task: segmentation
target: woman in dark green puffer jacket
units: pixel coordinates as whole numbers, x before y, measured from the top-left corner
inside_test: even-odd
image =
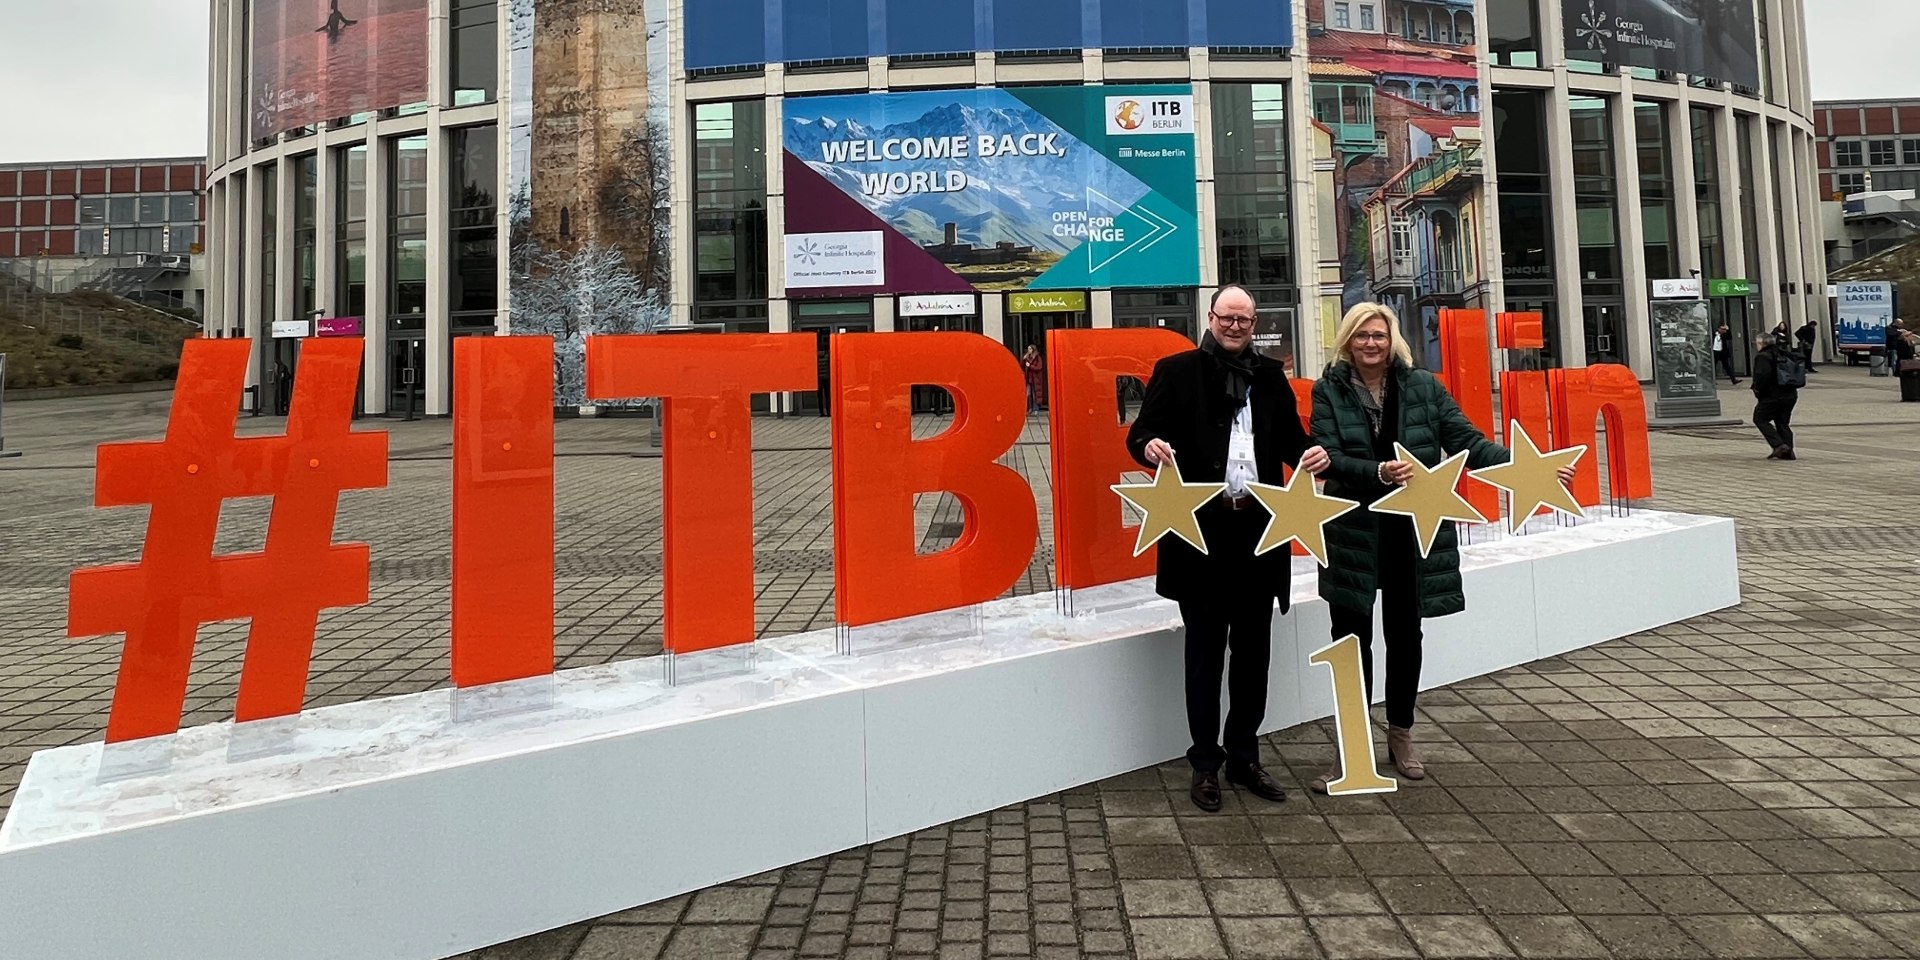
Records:
[[[1394,311],[1382,305],[1362,302],[1347,313],[1335,336],[1336,358],[1312,389],[1313,440],[1324,447],[1333,461],[1324,475],[1327,494],[1371,504],[1410,476],[1412,467],[1395,459],[1396,440],[1429,467],[1451,454],[1467,450],[1470,469],[1507,463],[1510,453],[1478,431],[1431,372],[1414,368]],[[1454,524],[1444,524],[1427,557],[1421,558],[1410,518],[1356,509],[1329,523],[1327,530],[1328,566],[1320,570],[1319,595],[1330,604],[1333,637],[1358,636],[1370,704],[1373,687],[1372,614],[1376,592],[1383,594],[1382,624],[1389,665],[1385,692],[1389,757],[1404,778],[1422,780],[1426,771],[1410,737],[1421,662],[1422,618],[1460,613],[1465,607]],[[1318,793],[1341,774],[1337,766],[1310,784]]]

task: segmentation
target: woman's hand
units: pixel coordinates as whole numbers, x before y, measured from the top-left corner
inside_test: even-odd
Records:
[[[1576,474],[1576,468],[1572,465],[1561,466],[1557,471],[1557,476],[1560,483],[1564,486],[1570,485],[1573,481]]]
[[[1145,446],[1144,451],[1145,457],[1156,466],[1172,461],[1175,455],[1175,451],[1166,441],[1157,438],[1149,441]]]
[[[1379,469],[1379,478],[1390,485],[1403,485],[1409,481],[1413,473],[1412,465],[1400,460],[1385,461]]]
[[[1299,458],[1298,469],[1304,470],[1313,476],[1317,477],[1330,467],[1331,463],[1330,457],[1322,446],[1316,445],[1306,449]]]

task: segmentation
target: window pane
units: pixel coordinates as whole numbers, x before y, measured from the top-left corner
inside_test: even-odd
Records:
[[[80,200],[78,206],[78,222],[82,224],[101,224],[106,222],[107,199],[98,197],[91,197]]]
[[[109,211],[108,222],[113,225],[132,224],[137,222],[137,206],[135,198],[129,197],[116,197],[109,200]]]
[[[191,223],[197,221],[197,208],[196,197],[189,195],[176,195],[169,198],[169,219],[176,223]]]

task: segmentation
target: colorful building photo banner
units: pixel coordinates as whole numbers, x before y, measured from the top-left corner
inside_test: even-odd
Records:
[[[952,90],[788,99],[785,104],[786,283],[796,296],[1198,285],[1193,96],[1187,85]]]
[[[1649,68],[1728,81],[1756,89],[1760,84],[1753,0],[1563,0],[1563,20],[1568,58]]]
[[[326,120],[421,102],[427,99],[427,0],[251,0],[252,58],[252,138],[258,140]]]

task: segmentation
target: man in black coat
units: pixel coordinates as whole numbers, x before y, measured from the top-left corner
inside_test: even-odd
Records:
[[[1291,555],[1285,548],[1253,556],[1270,515],[1251,495],[1247,483],[1283,484],[1283,465],[1318,474],[1330,463],[1326,452],[1310,440],[1299,420],[1295,396],[1281,363],[1260,356],[1251,344],[1256,313],[1253,299],[1242,287],[1225,286],[1214,295],[1201,348],[1160,359],[1149,381],[1139,416],[1128,433],[1128,450],[1137,462],[1150,468],[1176,457],[1186,482],[1227,483],[1227,491],[1201,508],[1198,518],[1208,551],[1204,554],[1174,537],[1159,541],[1156,592],[1179,604],[1185,628],[1185,698],[1192,743],[1187,755],[1194,770],[1191,797],[1198,808],[1211,812],[1222,808],[1221,776],[1275,803],[1285,799],[1285,792],[1264,770],[1259,759],[1257,732],[1265,714],[1272,617],[1276,598],[1284,614],[1289,602]],[[1221,744],[1220,684],[1229,649],[1232,663],[1227,678],[1230,707]]]
[[[1790,424],[1792,411],[1797,403],[1797,387],[1782,384],[1779,368],[1797,359],[1789,354],[1790,347],[1784,335],[1771,338],[1758,338],[1756,342],[1757,353],[1752,361],[1750,383],[1757,400],[1752,420],[1771,448],[1769,460],[1795,460],[1794,437]]]

